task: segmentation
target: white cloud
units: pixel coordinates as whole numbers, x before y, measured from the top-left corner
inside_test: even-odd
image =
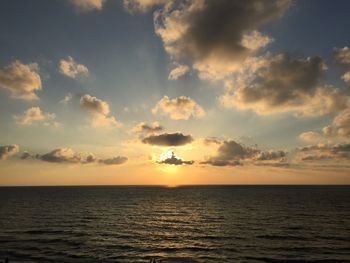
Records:
[[[60,73],[66,76],[74,79],[78,77],[88,76],[89,74],[88,68],[84,65],[83,64],[79,64],[70,56],[69,55],[67,59],[61,59],[59,63],[59,65]]]
[[[200,118],[204,117],[206,113],[203,108],[190,98],[185,96],[181,96],[173,99],[171,99],[167,96],[164,96],[155,106],[152,110],[152,113],[155,114],[160,113],[164,115],[168,115],[171,119],[176,120],[187,120],[190,118]]]
[[[80,100],[80,106],[84,109],[88,111],[90,115],[91,125],[93,127],[111,128],[112,127],[119,127],[122,125],[112,116],[108,116],[109,112],[110,112],[109,105],[108,103],[95,97],[94,97],[87,94],[83,96],[82,96]]]
[[[27,100],[32,100],[39,99],[35,93],[36,91],[41,90],[42,86],[41,79],[39,73],[39,69],[38,64],[34,63],[30,64],[23,64],[17,60],[0,70],[0,87],[9,90],[14,98],[22,99]]]
[[[189,72],[190,68],[186,65],[178,65],[176,68],[172,69],[170,73],[169,74],[168,79],[171,80],[176,80],[181,77],[185,75],[185,74]]]
[[[59,126],[59,123],[55,121],[56,117],[57,116],[53,113],[46,113],[41,110],[40,107],[32,107],[23,112],[23,114],[18,116],[14,116],[15,119],[18,124],[27,126],[40,123],[44,125],[45,126],[52,126],[56,127]]]

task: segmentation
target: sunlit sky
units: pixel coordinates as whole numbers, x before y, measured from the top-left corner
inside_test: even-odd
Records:
[[[0,7],[0,185],[71,185],[146,184],[169,185],[194,184],[350,184],[350,35],[349,0],[311,0],[122,0],[2,0]]]

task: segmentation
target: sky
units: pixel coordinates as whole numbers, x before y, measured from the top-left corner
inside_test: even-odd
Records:
[[[350,184],[350,37],[349,0],[311,0],[96,0],[2,0],[0,8],[0,186],[24,185],[166,185],[171,186],[187,184]]]

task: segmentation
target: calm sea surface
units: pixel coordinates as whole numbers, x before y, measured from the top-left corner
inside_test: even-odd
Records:
[[[176,188],[156,187],[32,187],[0,188],[0,261],[6,257],[12,262],[147,262],[153,257],[170,262],[350,262],[350,186],[342,186],[189,186]]]

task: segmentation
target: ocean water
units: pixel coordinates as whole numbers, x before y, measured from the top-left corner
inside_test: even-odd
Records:
[[[350,262],[350,186],[187,186],[174,188],[160,187],[26,187],[0,188],[0,261],[6,257],[12,262],[149,262],[153,256],[166,262]]]

